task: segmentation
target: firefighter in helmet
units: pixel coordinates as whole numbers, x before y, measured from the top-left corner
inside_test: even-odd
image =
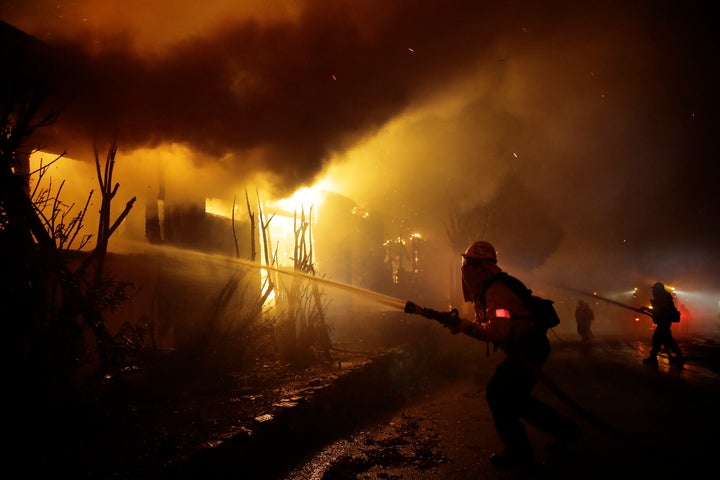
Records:
[[[450,327],[453,334],[464,333],[484,341],[488,341],[505,351],[506,357],[497,367],[487,386],[486,397],[498,435],[504,446],[504,450],[491,456],[492,463],[501,466],[528,466],[534,461],[532,447],[522,420],[553,436],[548,449],[563,449],[567,443],[580,439],[581,432],[577,424],[531,394],[538,379],[538,371],[546,361],[550,352],[550,344],[546,331],[533,328],[529,311],[518,294],[504,282],[494,281],[502,269],[498,266],[496,249],[487,241],[478,241],[471,244],[462,255],[462,286],[465,301],[473,304],[475,315],[474,320],[460,319],[458,323]]]
[[[652,294],[650,301],[653,308],[644,307],[640,308],[651,315],[655,326],[651,342],[651,350],[648,357],[643,359],[643,363],[653,365],[658,365],[657,356],[662,346],[665,345],[672,355],[669,357],[669,361],[680,366],[684,364],[684,356],[677,342],[672,335],[671,328],[673,321],[673,316],[678,314],[672,294],[665,289],[665,285],[660,282],[656,282],[651,286]]]
[[[582,341],[587,342],[594,337],[591,327],[591,325],[594,319],[594,312],[588,303],[581,299],[579,299],[575,312],[576,330]]]

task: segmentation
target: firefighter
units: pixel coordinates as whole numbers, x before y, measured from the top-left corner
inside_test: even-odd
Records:
[[[593,338],[593,334],[591,328],[591,324],[594,319],[594,313],[588,303],[581,299],[578,302],[575,312],[576,326],[577,332],[585,343]]]
[[[643,359],[643,363],[651,365],[658,365],[657,355],[664,344],[673,355],[669,359],[670,363],[676,364],[680,366],[684,364],[684,356],[679,346],[673,336],[671,330],[674,315],[678,313],[671,293],[666,290],[664,284],[660,282],[657,282],[651,286],[652,296],[650,300],[652,308],[645,307],[641,307],[642,310],[651,314],[655,328],[652,336],[650,353],[648,357]]]
[[[489,242],[477,241],[470,245],[462,256],[461,274],[464,300],[473,304],[475,315],[474,320],[462,319],[450,328],[453,334],[464,333],[491,343],[505,351],[506,357],[498,365],[487,386],[486,397],[498,435],[504,446],[503,452],[491,454],[491,463],[500,466],[527,466],[533,464],[533,450],[522,420],[554,437],[548,445],[548,450],[564,449],[567,443],[579,440],[582,432],[574,422],[532,395],[532,390],[538,379],[538,372],[549,357],[550,345],[546,329],[534,329],[530,313],[519,296],[503,282],[493,282],[493,278],[503,270],[497,265],[496,250]]]

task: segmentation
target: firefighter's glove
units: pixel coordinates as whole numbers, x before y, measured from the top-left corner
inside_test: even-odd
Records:
[[[447,312],[438,312],[438,316],[437,320],[442,324],[452,330],[454,326],[455,327],[460,324],[459,311],[454,308]]]

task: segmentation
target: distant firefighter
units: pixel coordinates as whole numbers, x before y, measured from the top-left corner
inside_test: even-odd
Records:
[[[655,328],[652,338],[652,344],[649,356],[643,360],[643,364],[658,365],[657,356],[663,344],[674,355],[670,356],[669,361],[680,366],[684,363],[684,356],[679,346],[672,335],[671,328],[672,323],[679,321],[680,317],[679,312],[676,307],[671,293],[666,290],[664,284],[660,282],[656,282],[652,287],[652,296],[651,301],[652,308],[645,307],[641,307],[642,310],[651,314]]]
[[[585,343],[594,337],[591,329],[591,325],[594,319],[594,313],[589,304],[581,299],[578,302],[575,312],[575,317],[577,328],[577,332]]]

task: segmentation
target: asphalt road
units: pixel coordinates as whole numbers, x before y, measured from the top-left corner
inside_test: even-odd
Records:
[[[583,430],[583,438],[564,452],[550,453],[544,449],[549,437],[529,427],[528,431],[535,448],[536,464],[528,468],[501,468],[490,464],[489,455],[501,449],[485,400],[485,383],[504,354],[485,350],[485,345],[467,337],[448,335],[441,345],[434,368],[428,368],[422,379],[428,387],[402,408],[325,446],[282,477],[287,480],[413,479],[473,480],[480,479],[606,479],[615,476],[658,479],[701,478],[716,470],[717,434],[720,429],[720,338],[713,336],[691,336],[678,338],[688,360],[683,367],[671,366],[663,355],[655,368],[640,362],[647,355],[649,338],[597,337],[588,345],[551,337],[554,349],[544,371],[545,380],[535,387],[535,394],[577,421]]]

